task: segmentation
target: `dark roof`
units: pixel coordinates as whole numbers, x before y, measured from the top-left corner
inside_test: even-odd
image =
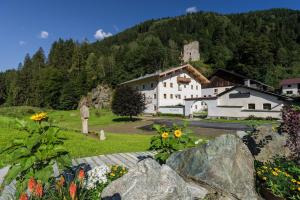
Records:
[[[280,86],[285,85],[293,84],[297,84],[300,83],[300,78],[292,78],[290,79],[285,79],[280,82]]]
[[[209,81],[213,76],[215,76],[221,72],[226,73],[238,78],[239,79],[243,81],[245,80],[249,80],[255,83],[266,87],[273,90],[274,88],[271,86],[256,80],[252,79],[249,79],[251,78],[245,76],[232,71],[227,70],[223,69],[219,69],[209,77]],[[206,87],[207,87],[210,85],[208,84]]]
[[[216,99],[216,98],[221,96],[237,88],[244,88],[255,91],[267,94],[278,97],[280,99],[288,101],[292,101],[293,99],[293,98],[275,93],[267,91],[265,91],[255,88],[249,87],[242,85],[238,85],[234,86],[229,89],[224,91],[213,97],[206,97],[192,98],[188,98],[184,100],[211,100]]]

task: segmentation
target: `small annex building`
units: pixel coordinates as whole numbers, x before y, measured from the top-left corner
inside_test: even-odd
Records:
[[[256,88],[250,87],[243,85],[236,85],[214,96],[208,97],[193,98],[189,98],[185,99],[185,116],[190,116],[193,114],[191,109],[195,103],[199,102],[205,102],[207,109],[207,118],[246,118],[250,116],[260,117],[265,118],[270,117],[280,119],[281,117],[281,111],[284,105],[289,103],[292,99],[286,96],[283,96],[272,92],[266,91],[261,90]]]

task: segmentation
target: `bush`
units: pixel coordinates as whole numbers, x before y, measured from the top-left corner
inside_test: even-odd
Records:
[[[169,157],[172,153],[186,148],[195,146],[195,144],[194,140],[190,138],[186,132],[184,132],[185,128],[185,125],[184,127],[180,127],[175,125],[169,128],[169,127],[162,126],[158,125],[154,125],[154,129],[157,131],[158,135],[152,137],[151,140],[150,146],[150,150],[154,150],[157,151],[155,158],[160,164],[164,164]]]
[[[259,191],[263,191],[265,189],[272,193],[276,196],[287,199],[295,200],[300,199],[300,168],[295,162],[287,160],[286,158],[275,158],[273,162],[262,163],[257,161],[256,162],[257,181],[256,181]]]
[[[281,125],[281,129],[284,133],[288,134],[287,146],[288,146],[292,153],[292,158],[298,161],[298,164],[300,164],[300,113],[299,109],[296,108],[298,107],[286,106],[283,110],[283,122]]]
[[[142,113],[145,109],[145,100],[144,95],[143,95],[139,92],[128,86],[121,86],[115,90],[112,101],[112,112],[117,115],[124,116],[129,116],[132,121],[132,116],[136,116]]]
[[[63,146],[64,138],[60,137],[59,134],[60,129],[51,125],[48,121],[47,113],[39,113],[30,117],[35,123],[29,123],[17,120],[19,128],[27,132],[27,137],[13,140],[11,144],[6,148],[2,149],[0,153],[9,157],[10,168],[2,184],[7,185],[16,179],[17,192],[17,196],[27,187],[26,185],[28,181],[34,179],[41,188],[43,183],[47,187],[50,180],[53,174],[53,164],[57,163],[62,170],[71,165],[71,162],[68,151]]]

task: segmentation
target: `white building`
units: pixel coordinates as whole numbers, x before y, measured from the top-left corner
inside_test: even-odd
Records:
[[[300,94],[300,78],[295,78],[291,79],[286,79],[281,81],[280,85],[282,89],[282,94],[292,96],[299,96]]]
[[[184,107],[185,103],[184,99],[189,98],[196,98],[201,97],[202,84],[206,84],[209,82],[207,78],[202,75],[199,71],[192,66],[188,64],[182,66],[176,67],[163,72],[157,72],[152,74],[148,74],[142,77],[125,82],[120,85],[128,85],[136,89],[145,95],[146,101],[146,110],[143,112],[154,114],[158,112],[162,113],[179,114],[184,114]],[[202,110],[201,106],[201,102],[193,104],[192,112],[196,112]]]
[[[193,113],[190,108],[196,103],[201,102],[205,102],[207,106],[208,118],[217,118],[221,117],[230,118],[246,118],[250,116],[261,117],[265,118],[268,117],[277,118],[281,118],[281,111],[284,104],[291,100],[290,98],[270,92],[264,91],[251,87],[244,86],[235,86],[218,94],[214,96],[209,97],[193,98],[186,99],[185,110],[185,116],[189,116]]]

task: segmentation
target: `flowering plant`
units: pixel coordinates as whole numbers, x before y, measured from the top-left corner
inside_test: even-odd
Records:
[[[275,158],[274,162],[270,162],[264,163],[256,162],[257,184],[259,189],[266,189],[272,192],[276,196],[287,199],[295,200],[300,199],[300,168],[293,161],[289,161],[284,158]]]
[[[158,125],[154,125],[154,130],[155,128],[158,134],[158,135],[152,137],[151,140],[150,146],[150,150],[154,150],[158,152],[155,156],[155,159],[161,164],[165,163],[166,161],[173,152],[185,149],[186,148],[195,146],[193,139],[191,139],[188,135],[186,131],[186,126],[182,126],[182,127],[175,125],[171,127],[162,126]]]
[[[63,147],[64,139],[59,134],[61,130],[48,122],[48,118],[46,113],[39,113],[32,116],[30,119],[34,121],[30,123],[21,120],[17,120],[17,124],[20,129],[26,132],[26,137],[21,137],[23,138],[13,140],[9,146],[0,150],[0,154],[8,156],[11,166],[3,182],[3,185],[8,185],[14,180],[16,180],[17,193],[16,196],[20,197],[20,192],[25,191],[28,181],[32,181],[30,186],[35,186],[35,196],[42,196],[43,194],[37,192],[42,190],[42,182],[47,187],[50,180],[53,176],[53,166],[56,162],[61,170],[66,169],[71,163],[68,151]],[[36,185],[33,180],[38,180]],[[25,198],[24,193],[23,196]]]

